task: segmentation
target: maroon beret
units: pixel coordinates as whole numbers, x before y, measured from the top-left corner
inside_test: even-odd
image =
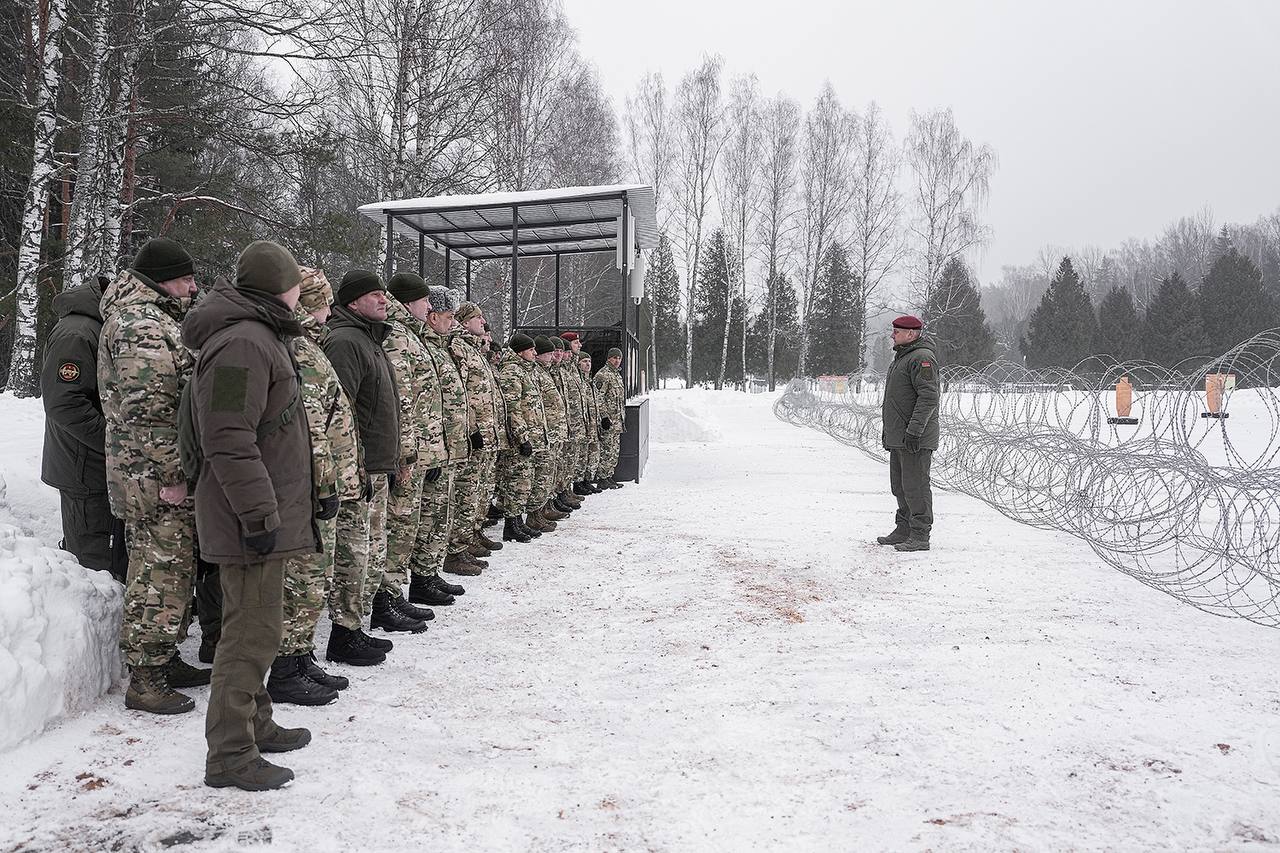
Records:
[[[559,337],[564,340],[569,341],[578,340],[579,336],[576,332],[572,331],[566,331],[561,333]]]
[[[904,315],[898,317],[892,322],[892,326],[899,329],[920,330],[923,328],[923,323],[919,318],[913,315]]]

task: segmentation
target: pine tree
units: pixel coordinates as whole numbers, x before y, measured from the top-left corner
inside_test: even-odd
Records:
[[[1215,245],[1215,258],[1200,287],[1199,300],[1204,329],[1211,352],[1218,355],[1251,336],[1276,325],[1276,305],[1263,288],[1261,273],[1249,258],[1243,255],[1231,244],[1229,236],[1224,228]]]
[[[1173,367],[1186,359],[1210,355],[1210,348],[1203,327],[1197,299],[1179,273],[1175,272],[1170,276],[1165,278],[1149,304],[1141,329],[1142,354],[1148,360],[1166,367]]]
[[[732,280],[723,229],[715,229],[701,249],[692,314],[694,343],[692,379],[693,383],[714,382],[719,375],[721,352],[729,290]]]
[[[1022,347],[1028,366],[1034,368],[1055,366],[1069,368],[1093,354],[1094,343],[1097,333],[1097,324],[1092,304],[1082,282],[1068,257],[1064,257],[1043,298],[1031,315]]]
[[[859,315],[853,297],[854,274],[849,264],[847,253],[843,246],[835,245],[827,249],[817,280],[808,327],[809,338],[806,359],[806,372],[811,375],[846,374],[858,370],[861,350],[857,319]]]
[[[680,278],[674,259],[671,242],[664,230],[659,236],[658,244],[650,258],[646,273],[646,289],[649,294],[654,314],[654,361],[659,379],[683,373],[683,361],[684,327],[679,318],[680,300]]]
[[[774,291],[776,303],[776,329],[774,349],[774,360],[775,378],[780,383],[784,383],[795,377],[798,364],[800,326],[798,312],[798,299],[795,288],[785,274],[779,272],[774,278]],[[755,377],[767,377],[768,367],[768,304],[752,319],[748,334],[748,369]]]
[[[989,326],[977,291],[973,285],[967,268],[961,260],[952,258],[943,269],[938,285],[933,289],[925,309],[925,315],[928,321],[928,333],[934,344],[939,361],[943,364],[974,365],[991,361],[995,354],[995,337]]]
[[[1141,322],[1129,291],[1114,285],[1104,296],[1099,309],[1099,325],[1096,351],[1100,354],[1109,355],[1120,361],[1128,361],[1141,357],[1142,348],[1140,336]]]

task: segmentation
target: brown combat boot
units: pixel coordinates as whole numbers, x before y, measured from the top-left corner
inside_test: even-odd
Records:
[[[481,531],[477,531],[474,535],[475,541],[483,547],[491,552],[495,552],[502,549],[503,545],[501,542],[493,540],[488,537]]]
[[[542,517],[554,523],[568,517],[568,514],[556,509],[548,501],[539,511]]]
[[[538,520],[544,532],[551,532],[556,530],[558,525],[546,511],[548,507],[544,506],[532,513]]]
[[[560,491],[558,496],[562,502],[576,509],[582,506],[583,502],[581,498],[567,489]]]
[[[194,700],[172,688],[166,678],[167,665],[130,667],[130,682],[126,692],[125,703],[126,708],[164,715],[185,713],[193,710],[195,706]]]
[[[475,564],[464,559],[463,554],[451,554],[446,557],[442,570],[447,573],[465,576],[475,576],[481,574],[482,567]]]
[[[485,558],[491,556],[491,551],[483,545],[477,542],[470,542],[466,544],[464,551],[472,557],[481,558]]]

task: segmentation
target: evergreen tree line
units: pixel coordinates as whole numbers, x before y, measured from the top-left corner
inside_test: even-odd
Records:
[[[1088,285],[1069,257],[1063,257],[1044,295],[1030,316],[1020,347],[1028,367],[1071,367],[1093,355],[1107,355],[1122,361],[1144,359],[1165,367],[1191,367],[1219,355],[1257,333],[1280,325],[1280,294],[1265,286],[1262,270],[1233,243],[1229,230],[1223,227],[1215,241],[1203,277],[1192,282],[1176,269],[1163,277],[1143,311],[1138,308],[1130,290],[1114,283],[1095,307]]]

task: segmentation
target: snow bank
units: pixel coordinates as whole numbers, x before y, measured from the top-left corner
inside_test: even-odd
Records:
[[[649,437],[652,443],[664,444],[687,443],[709,443],[719,441],[722,434],[713,424],[706,408],[700,406],[686,394],[659,391],[650,393]]]
[[[56,493],[38,482],[39,437],[44,424],[40,401],[16,400],[4,394],[5,417],[12,430],[0,460],[0,622],[0,753],[41,732],[56,719],[86,709],[116,681],[122,671],[118,642],[122,603],[122,588],[105,572],[90,571],[80,566],[71,555],[54,547],[60,532]]]

